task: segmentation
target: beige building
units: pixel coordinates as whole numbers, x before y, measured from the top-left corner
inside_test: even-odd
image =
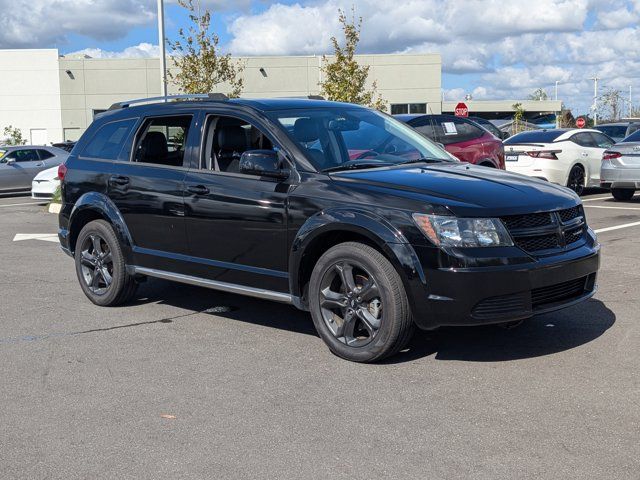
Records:
[[[97,114],[107,109],[115,102],[160,96],[160,59],[96,59],[83,56],[60,56],[55,48],[35,50],[0,50],[0,142],[4,127],[11,125],[20,129],[24,137],[32,144],[45,144],[67,140],[77,140]],[[441,59],[439,54],[358,55],[358,62],[370,66],[369,78],[371,82],[376,81],[378,92],[388,104],[391,113],[452,113],[457,102],[442,102]],[[238,58],[244,66],[244,97],[295,97],[319,94],[319,84],[322,80],[322,56],[267,56]],[[503,101],[468,101],[470,114],[512,111],[511,107],[517,100]],[[555,112],[560,110],[561,102],[520,101],[527,111]],[[169,93],[177,93],[175,87],[170,85]]]
[[[9,125],[19,128],[30,143],[39,144],[78,139],[93,119],[94,115],[108,109],[112,103],[133,99],[160,96],[160,84],[159,59],[101,59],[59,56],[56,49],[37,50],[0,50],[0,130]],[[389,104],[418,113],[424,112],[439,113],[441,106],[441,57],[436,54],[419,55],[363,55],[358,58],[359,62],[370,66],[370,79],[377,82],[378,91]],[[318,95],[320,89],[322,56],[290,56],[286,57],[247,57],[238,59],[245,65],[243,76],[245,83],[243,96],[256,98]],[[169,86],[170,93],[177,93],[175,87]]]

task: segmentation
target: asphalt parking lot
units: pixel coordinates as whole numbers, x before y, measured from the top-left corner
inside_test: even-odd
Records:
[[[603,253],[597,296],[576,307],[535,318],[512,330],[491,327],[448,329],[417,335],[409,349],[384,364],[364,365],[349,363],[332,355],[316,335],[309,317],[291,307],[157,280],[144,283],[133,305],[105,310],[89,303],[78,286],[72,262],[47,235],[56,233],[57,219],[27,197],[0,198],[0,268],[1,272],[0,359],[2,378],[0,393],[0,478],[79,478],[362,479],[395,478],[445,479],[640,478],[640,241],[640,194],[628,203],[615,203],[606,192],[593,192],[583,198],[590,226],[598,231]]]

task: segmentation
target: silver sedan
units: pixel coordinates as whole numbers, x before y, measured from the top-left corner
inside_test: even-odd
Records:
[[[6,193],[24,191],[30,191],[33,179],[39,172],[61,164],[65,161],[69,154],[60,148],[44,146],[0,146],[0,193]]]
[[[636,190],[640,189],[640,129],[620,142],[609,148],[604,152],[601,167],[601,186],[605,188],[610,188],[614,198],[619,201],[625,201],[629,200],[633,197]]]

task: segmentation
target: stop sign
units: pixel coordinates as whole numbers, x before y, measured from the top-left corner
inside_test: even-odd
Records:
[[[579,128],[584,128],[586,124],[586,122],[585,118],[581,117],[578,117],[576,120],[576,127]]]
[[[459,102],[456,106],[454,112],[455,116],[464,117],[468,117],[468,108],[466,104],[462,102]]]

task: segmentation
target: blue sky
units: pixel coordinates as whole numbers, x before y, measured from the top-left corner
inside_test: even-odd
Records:
[[[552,97],[555,82],[559,81],[559,96],[576,113],[586,113],[592,101],[592,82],[588,79],[596,73],[601,79],[602,91],[608,88],[620,89],[627,97],[630,84],[637,95],[636,105],[640,105],[640,30],[640,0],[469,0],[444,1],[440,0],[297,0],[201,0],[202,6],[214,10],[214,25],[224,49],[238,55],[322,54],[329,52],[331,36],[340,34],[336,10],[353,8],[364,18],[360,53],[441,53],[443,60],[443,88],[446,99],[457,100],[470,93],[474,99],[521,99],[537,88],[544,88]],[[157,56],[156,0],[0,0],[0,48],[36,48],[57,47],[62,54],[84,52],[93,56]],[[175,38],[178,27],[188,24],[184,10],[173,0],[166,0],[167,37]]]

